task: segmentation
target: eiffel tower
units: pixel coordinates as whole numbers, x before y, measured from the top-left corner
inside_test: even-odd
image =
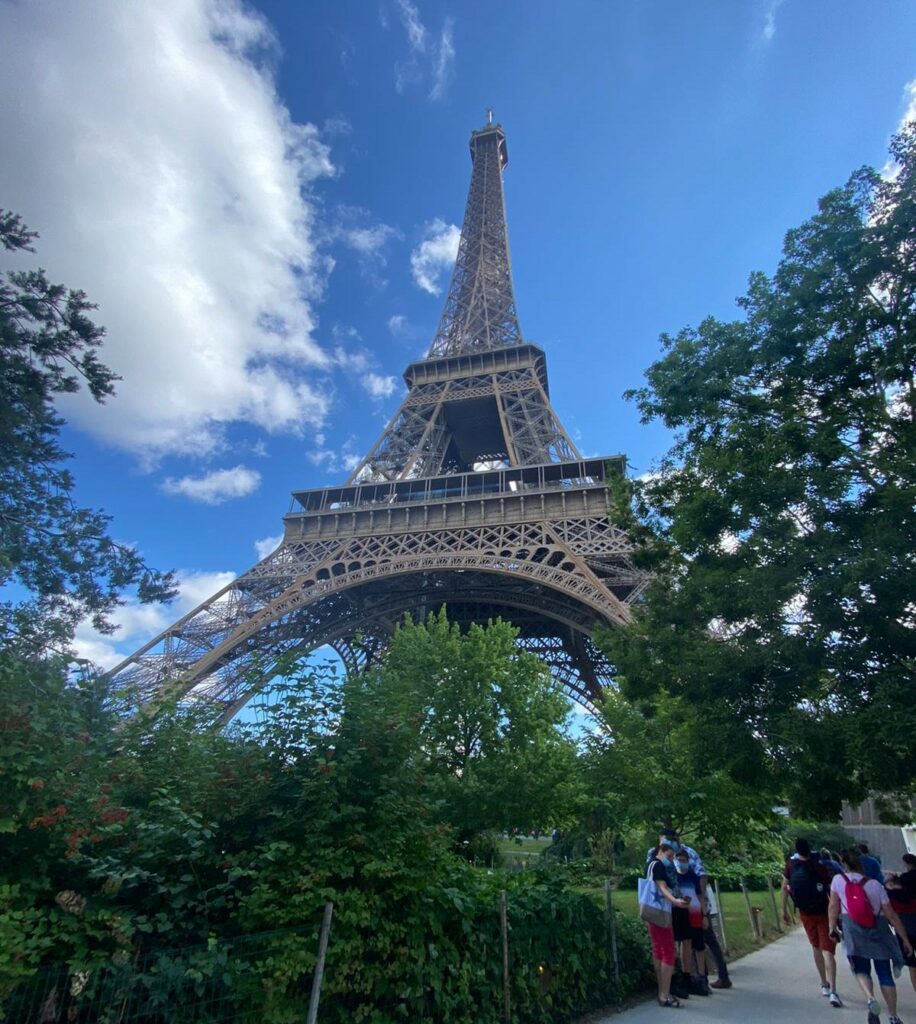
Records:
[[[282,542],[275,551],[153,639],[108,673],[117,691],[129,694],[132,706],[155,705],[166,693],[211,702],[218,720],[229,721],[276,671],[279,659],[328,645],[336,650],[348,672],[359,671],[379,658],[404,612],[421,619],[445,605],[450,619],[465,625],[501,616],[519,627],[519,646],[540,656],[574,700],[591,709],[612,671],[590,638],[595,623],[624,624],[630,620],[628,607],[648,581],[631,563],[629,538],[608,519],[608,476],[626,472],[623,455],[583,459],[550,404],[545,352],[523,338],[516,311],[504,204],[503,173],[508,161],[506,134],[489,116],[487,125],[471,134],[472,175],[458,252],[444,309],[427,357],[410,364],[404,373],[408,394],[374,446],[343,485],[294,492]]]

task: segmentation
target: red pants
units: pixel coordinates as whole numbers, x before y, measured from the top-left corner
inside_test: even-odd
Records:
[[[673,966],[675,962],[675,944],[672,926],[660,926],[647,922],[648,929],[652,947],[652,955],[654,959],[664,964]]]

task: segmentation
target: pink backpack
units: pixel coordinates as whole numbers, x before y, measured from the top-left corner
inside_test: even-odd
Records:
[[[846,882],[845,899],[848,915],[853,922],[863,928],[873,928],[876,924],[876,915],[865,889],[866,877],[856,881],[850,879],[844,872],[843,876]]]

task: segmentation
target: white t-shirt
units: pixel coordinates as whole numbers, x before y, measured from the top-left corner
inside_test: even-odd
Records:
[[[865,893],[876,916],[880,914],[883,906],[889,904],[889,898],[883,886],[876,879],[866,879],[864,887]],[[836,874],[832,880],[831,885],[831,891],[837,893],[841,903],[842,911],[848,914],[846,895],[847,879],[841,874]],[[865,876],[859,872],[849,871],[846,876],[853,881],[861,881]]]

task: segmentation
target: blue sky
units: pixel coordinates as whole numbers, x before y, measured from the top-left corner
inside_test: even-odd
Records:
[[[136,543],[154,565],[182,572],[183,594],[172,609],[125,607],[114,641],[81,631],[80,650],[107,665],[256,560],[256,543],[279,535],[291,490],[341,481],[398,405],[403,366],[424,352],[437,323],[469,179],[468,135],[491,105],[508,134],[510,161],[505,182],[514,273],[522,330],[548,352],[552,399],[561,418],[586,454],[627,453],[634,473],[647,471],[667,445],[660,427],[640,425],[635,409],[620,397],[658,353],[658,336],[709,316],[730,317],[752,269],[773,270],[784,232],[814,211],[817,198],[863,163],[884,164],[889,135],[916,107],[916,5],[909,1],[709,0],[702,2],[441,2],[437,0],[320,0],[242,5],[233,0],[88,0],[72,5],[0,2],[0,127],[8,144],[0,175],[0,205],[20,211],[41,234],[39,258],[54,278],[89,291],[109,332],[104,358],[123,378],[118,397],[99,410],[80,398],[65,406],[80,500],[111,512],[116,537]]]

